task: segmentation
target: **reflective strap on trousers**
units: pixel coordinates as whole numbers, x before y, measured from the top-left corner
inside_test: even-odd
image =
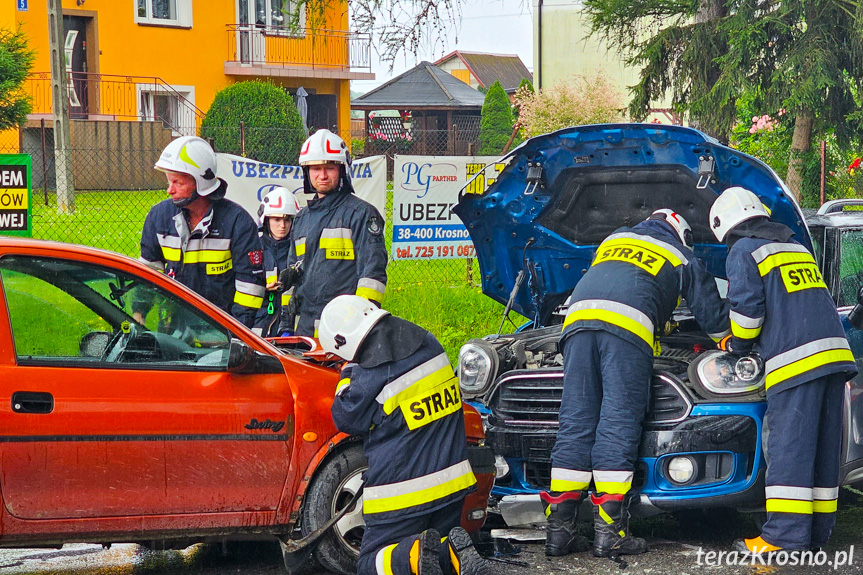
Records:
[[[792,499],[767,499],[766,501],[766,511],[769,513],[791,513],[812,515],[813,511],[813,501],[803,501]]]
[[[386,385],[376,397],[376,401],[382,405],[387,404],[387,401],[394,398],[424,378],[446,368],[452,369],[446,353],[442,353],[412,369]],[[454,376],[454,374],[447,376],[450,377]]]
[[[650,244],[649,248],[656,251],[668,260],[675,267],[688,264],[688,258],[678,249],[670,244],[649,236],[628,232],[626,233],[613,234],[605,239],[600,246],[609,242],[614,243],[618,240],[627,240],[630,242],[642,242],[646,244]]]
[[[551,491],[557,492],[572,491],[581,491],[587,489],[592,478],[592,473],[588,471],[573,470],[562,468],[553,467],[551,471]]]
[[[475,484],[476,480],[468,461],[464,460],[452,466],[430,474],[401,482],[365,488],[363,507],[363,513],[379,513],[399,510],[418,506],[432,502],[465,489]]]
[[[377,552],[375,560],[376,571],[377,575],[395,575],[392,569],[392,553],[398,544],[392,544],[382,548]]]
[[[854,357],[844,336],[817,340],[782,353],[766,361],[765,365],[766,377],[765,382],[766,388],[827,364],[841,362],[855,362]]]
[[[364,278],[359,279],[356,292],[356,295],[378,303],[382,302],[386,287],[384,283],[371,278]]]
[[[583,300],[575,303],[570,306],[563,325],[564,329],[569,325],[577,321],[592,320],[602,321],[622,328],[633,333],[643,340],[652,348],[654,341],[654,325],[647,315],[633,307],[615,301],[594,299],[596,300]]]
[[[593,477],[597,493],[605,493],[615,495],[624,494],[629,492],[634,474],[632,471],[619,471],[593,470]]]
[[[837,511],[837,507],[839,491],[838,487],[829,488],[817,487],[813,489],[813,513],[834,513]]]

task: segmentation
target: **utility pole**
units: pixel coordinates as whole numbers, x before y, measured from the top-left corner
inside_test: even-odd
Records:
[[[58,213],[67,214],[74,212],[74,188],[71,168],[70,153],[71,144],[70,139],[68,82],[65,58],[65,40],[61,0],[47,0],[48,8],[49,42],[55,152],[55,170]]]

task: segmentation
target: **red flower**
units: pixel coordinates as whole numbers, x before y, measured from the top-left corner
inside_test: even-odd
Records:
[[[861,162],[861,158],[857,158],[848,166],[848,171],[856,170],[856,169],[860,168]]]

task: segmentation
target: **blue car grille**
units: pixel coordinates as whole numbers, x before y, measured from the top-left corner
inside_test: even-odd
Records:
[[[557,427],[563,388],[563,375],[561,371],[515,370],[505,374],[491,395],[488,404],[495,424],[504,426]],[[691,403],[679,386],[673,379],[663,374],[653,377],[650,400],[650,406],[645,423],[650,424],[672,423],[681,421],[687,417],[692,407]]]

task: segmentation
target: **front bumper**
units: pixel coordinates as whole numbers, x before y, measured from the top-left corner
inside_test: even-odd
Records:
[[[762,453],[761,430],[766,404],[760,403],[696,404],[687,418],[676,424],[646,426],[643,432],[632,490],[637,496],[633,504],[660,511],[725,506],[741,509],[756,509],[764,505],[763,480],[765,466]],[[506,459],[510,469],[508,476],[497,480],[493,493],[496,497],[533,493],[549,488],[552,452],[558,428],[550,426],[530,427],[503,424],[489,425],[486,431],[487,444]],[[692,479],[683,484],[673,481],[668,475],[668,463],[675,457],[689,457],[695,470]]]

